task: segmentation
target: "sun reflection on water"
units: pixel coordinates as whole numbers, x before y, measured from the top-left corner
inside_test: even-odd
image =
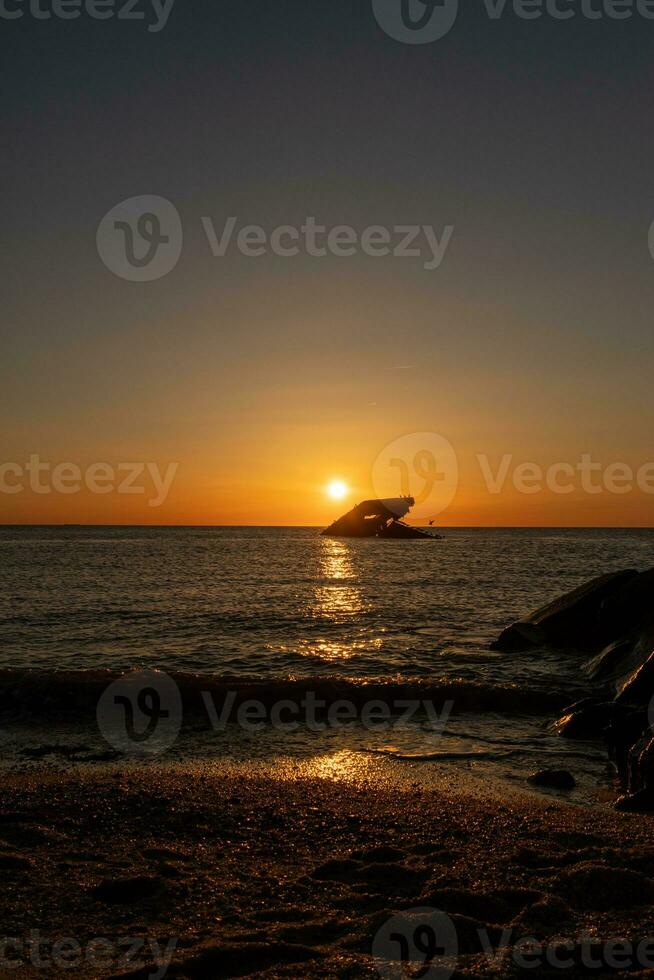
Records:
[[[299,777],[330,779],[335,781],[356,782],[369,779],[380,767],[375,759],[359,752],[343,749],[334,753],[315,756],[301,763],[297,771]]]
[[[366,608],[361,590],[356,583],[359,577],[354,564],[354,556],[351,548],[345,543],[331,539],[321,539],[319,558],[319,575],[322,583],[313,590],[312,615],[319,617],[340,619],[360,613]]]
[[[368,606],[363,597],[353,550],[347,543],[331,539],[320,539],[318,559],[318,583],[314,586],[307,608],[310,619],[322,621],[327,625],[348,623],[367,610]],[[328,661],[343,661],[351,658],[360,650],[369,649],[370,640],[334,640],[328,635],[319,635],[309,641],[301,641],[299,652],[304,656],[315,656]]]

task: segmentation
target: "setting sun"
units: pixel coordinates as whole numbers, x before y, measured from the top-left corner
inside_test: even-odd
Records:
[[[342,481],[338,480],[334,480],[327,486],[327,494],[333,499],[343,499],[349,492],[347,485]]]

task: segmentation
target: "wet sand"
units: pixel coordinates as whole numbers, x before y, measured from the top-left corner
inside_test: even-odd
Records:
[[[493,965],[484,954],[480,934],[499,944],[506,926],[505,943],[530,935],[551,943],[557,937],[578,941],[585,929],[600,940],[641,939],[654,933],[654,853],[650,819],[516,794],[503,800],[445,779],[442,786],[402,788],[364,777],[347,780],[286,772],[282,774],[210,769],[111,767],[103,771],[33,772],[5,776],[0,811],[0,864],[4,882],[2,935],[24,944],[4,951],[9,960],[23,959],[22,967],[5,964],[0,976],[56,975],[56,969],[33,967],[26,950],[36,930],[43,943],[41,957],[47,964],[52,942],[71,936],[80,946],[69,950],[69,977],[162,976],[153,961],[170,959],[169,977],[378,977],[371,951],[374,936],[387,919],[400,910],[420,906],[445,910],[455,924],[459,949],[453,977],[521,974],[509,951]],[[127,959],[127,936],[148,941]],[[99,955],[92,940],[107,940]]]

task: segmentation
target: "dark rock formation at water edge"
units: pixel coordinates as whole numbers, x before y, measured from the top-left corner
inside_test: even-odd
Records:
[[[602,575],[573,590],[505,629],[491,647],[507,653],[542,648],[587,652],[592,655],[582,668],[595,687],[594,695],[570,705],[555,723],[555,729],[563,737],[584,739],[603,738],[616,765],[624,793],[615,805],[621,810],[654,810],[654,569],[642,572],[630,569]]]

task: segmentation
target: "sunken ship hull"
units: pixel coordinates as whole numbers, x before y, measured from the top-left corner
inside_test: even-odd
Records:
[[[435,540],[437,536],[406,524],[401,520],[415,503],[413,497],[401,497],[382,500],[368,500],[360,503],[321,532],[323,536],[336,537],[372,537],[388,539],[420,539]]]

